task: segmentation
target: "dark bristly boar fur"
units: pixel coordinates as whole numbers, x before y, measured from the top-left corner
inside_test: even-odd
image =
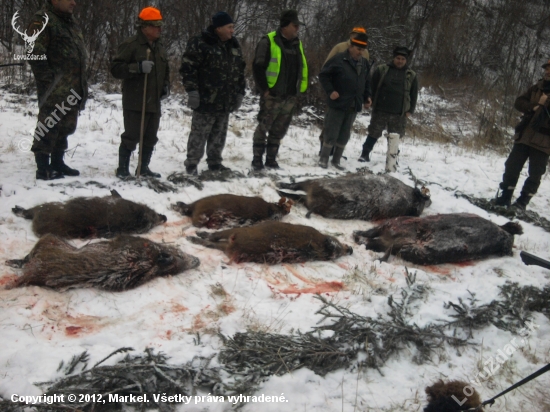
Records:
[[[288,214],[294,202],[291,199],[281,198],[278,203],[269,203],[259,197],[248,197],[229,194],[223,194],[206,197],[188,205],[182,202],[177,202],[171,208],[185,216],[190,216],[194,226],[215,229],[226,227],[248,226],[264,220],[278,220],[283,216]]]
[[[357,219],[369,221],[401,216],[419,216],[425,207],[431,204],[427,189],[411,188],[394,177],[387,175],[376,175],[351,174],[341,177],[310,180],[297,183],[279,183],[278,186],[283,189],[299,190],[304,191],[305,195],[293,195],[283,190],[278,192],[280,195],[303,201],[309,211],[327,218],[342,219]]]
[[[80,197],[72,199],[64,203],[58,202],[47,203],[27,209],[17,206],[11,210],[18,216],[33,220],[32,224],[33,232],[40,237],[50,233],[64,238],[87,238],[100,237],[109,238],[121,234],[135,234],[144,233],[156,226],[166,222],[166,216],[157,213],[146,205],[136,203],[122,198],[116,191],[112,189],[111,196],[101,197]]]
[[[472,394],[467,397],[464,393],[464,388],[473,386],[466,382],[456,380],[450,381],[446,383],[441,380],[430,386],[425,388],[429,404],[424,408],[423,412],[456,412],[479,407],[482,403],[478,393],[474,388]],[[483,412],[483,407],[475,411]]]
[[[512,255],[513,235],[522,233],[522,227],[517,223],[509,222],[502,226],[497,225],[474,214],[444,214],[429,216],[421,218],[407,217],[401,217],[390,219],[375,228],[365,231],[354,231],[354,238],[357,243],[365,245],[367,249],[380,252],[385,251],[392,254],[414,263],[423,265],[460,262],[484,258],[494,255],[499,256]]]
[[[144,238],[129,236],[120,236],[112,240],[88,244],[80,249],[76,248],[57,236],[47,235],[40,239],[32,250],[24,259],[6,261],[7,265],[23,269],[23,275],[10,287],[17,287],[29,285],[44,286],[60,290],[93,287],[110,291],[122,291],[139,286],[157,277],[174,275],[199,266],[200,262],[198,258],[184,253],[176,248],[156,243]]]
[[[285,263],[294,263],[319,260],[331,260],[347,254],[352,254],[353,249],[346,245],[341,244],[336,238],[324,235],[311,227],[273,221],[268,221],[252,226],[225,230],[213,233],[197,232],[198,237],[187,237],[194,243],[223,251],[233,262],[252,262],[272,264]]]

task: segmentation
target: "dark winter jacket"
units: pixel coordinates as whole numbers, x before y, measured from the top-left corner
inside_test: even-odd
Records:
[[[270,41],[267,35],[261,38],[256,48],[253,64],[253,75],[257,91],[262,94],[269,90],[272,96],[280,96],[285,97],[297,95],[300,90],[300,84],[302,80],[303,65],[300,47],[300,41],[298,37],[291,40],[285,39],[281,34],[278,28],[274,39],[275,43],[281,48],[282,56],[280,71],[275,86],[269,89],[266,73],[271,57],[271,46]]]
[[[373,74],[372,80],[373,110],[378,111],[403,115],[408,112],[412,114],[415,109],[418,93],[418,83],[416,73],[407,66],[401,69],[396,68],[392,62],[377,67]]]
[[[534,108],[539,105],[538,102],[543,92],[544,81],[541,80],[532,86],[523,94],[516,98],[514,107],[519,111],[525,114],[532,114],[532,118],[529,124],[523,131],[513,136],[517,143],[521,143],[542,151],[550,156],[550,97],[544,105],[540,105],[537,110],[532,113]]]
[[[198,91],[200,96],[200,105],[196,110],[200,112],[229,112],[234,109],[238,95],[245,95],[245,82],[244,71],[246,64],[243,58],[242,51],[238,41],[234,37],[225,42],[221,41],[215,32],[212,25],[200,34],[190,39],[184,53],[181,67],[179,71],[182,77],[183,84],[187,92]]]
[[[124,110],[142,111],[143,95],[145,79],[145,74],[139,72],[138,62],[149,60],[154,62],[151,72],[147,74],[146,112],[159,113],[161,109],[160,99],[164,89],[169,87],[169,67],[166,52],[160,40],[155,41],[151,47],[146,37],[139,28],[137,34],[125,40],[119,47],[116,55],[111,64],[111,72],[114,77],[118,79],[123,79],[122,90],[123,98],[122,102]],[[147,50],[150,50],[149,58],[147,58]]]
[[[73,89],[81,97],[79,111],[84,109],[88,93],[86,70],[87,55],[82,34],[72,14],[59,12],[47,1],[43,8],[35,14],[27,32],[41,31],[47,14],[49,20],[45,29],[37,37],[32,54],[38,60],[29,60],[36,81],[39,106],[54,107],[67,99]],[[46,58],[42,59],[45,54]]]
[[[368,61],[362,57],[355,63],[347,50],[345,52],[339,53],[329,60],[323,67],[319,75],[320,82],[328,96],[334,91],[338,92],[339,96],[336,100],[328,99],[328,107],[340,110],[354,110],[358,112],[362,110],[363,105],[371,95],[369,76],[370,67]]]

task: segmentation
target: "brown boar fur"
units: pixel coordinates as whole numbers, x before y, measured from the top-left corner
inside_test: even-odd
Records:
[[[113,189],[112,195],[104,197],[78,197],[63,203],[59,202],[46,203],[29,209],[25,209],[17,206],[11,210],[18,216],[33,220],[32,227],[35,234],[40,237],[50,233],[64,238],[85,238],[102,237],[109,238],[121,234],[135,234],[144,233],[156,226],[166,222],[166,216],[157,213],[147,206],[124,199]]]
[[[424,412],[456,412],[466,410],[472,408],[476,408],[482,404],[481,399],[475,388],[471,396],[464,395],[464,387],[473,388],[470,384],[466,382],[456,380],[450,381],[446,383],[441,380],[431,386],[424,388],[428,398],[428,405],[424,408]],[[483,412],[483,407],[475,411]]]
[[[63,290],[70,288],[93,287],[110,291],[121,291],[137,287],[157,277],[175,275],[185,270],[197,267],[200,263],[197,258],[182,252],[176,248],[156,243],[144,238],[129,236],[121,236],[112,240],[88,244],[78,249],[55,235],[46,235],[40,239],[29,254],[23,260],[10,260],[5,263],[13,267],[23,268],[23,274],[11,287],[19,287],[29,285],[43,286]]]
[[[355,242],[365,245],[367,249],[381,252],[385,251],[411,262],[424,265],[460,262],[486,258],[492,255],[500,256],[512,255],[513,235],[523,233],[520,224],[510,222],[501,226],[495,224],[474,214],[460,213],[435,215],[424,217],[399,217],[387,220],[379,226],[366,231],[354,231]]]
[[[252,262],[272,264],[285,263],[294,263],[319,260],[330,260],[335,259],[345,254],[351,254],[353,250],[350,246],[343,245],[334,237],[324,235],[315,229],[307,226],[271,221],[267,221],[249,227],[229,229],[213,233],[197,232],[198,237],[187,237],[194,243],[223,251],[233,262]]]
[[[190,216],[194,226],[215,229],[226,227],[248,226],[264,220],[278,220],[283,216],[288,214],[294,202],[291,199],[281,198],[278,203],[269,203],[259,197],[248,197],[229,194],[223,194],[206,197],[188,205],[182,202],[177,202],[171,208],[185,216]]]

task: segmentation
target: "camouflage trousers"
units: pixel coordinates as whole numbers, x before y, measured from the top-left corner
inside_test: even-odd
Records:
[[[184,164],[186,167],[195,166],[199,163],[204,154],[206,145],[207,163],[210,166],[222,164],[222,153],[225,145],[228,125],[229,112],[213,113],[202,113],[194,110],[192,117],[191,131],[189,135],[187,147],[187,158]]]
[[[351,129],[356,118],[357,112],[354,110],[341,110],[329,108],[325,116],[323,131],[323,143],[328,146],[336,146],[342,148],[344,148],[348,142],[351,134]]]
[[[264,145],[268,144],[279,145],[286,134],[293,116],[295,109],[297,100],[296,96],[292,96],[284,98],[269,95],[260,97],[260,109],[258,115],[258,125],[254,133],[253,140],[253,145]]]
[[[398,114],[395,114],[377,111],[373,111],[372,116],[370,123],[368,127],[368,135],[373,138],[377,139],[381,137],[383,130],[387,130],[388,133],[397,133],[401,137],[405,134],[406,120],[406,116],[402,116]]]
[[[72,107],[64,113],[57,108],[48,104],[41,107],[39,111],[37,126],[35,130],[33,143],[31,151],[35,153],[46,153],[51,154],[52,152],[65,151],[68,147],[68,136],[74,133],[77,127],[78,113],[78,108]]]
[[[123,110],[124,124],[125,129],[121,136],[121,142],[129,151],[134,151],[139,143],[141,130],[141,120],[142,114],[140,111],[130,110]],[[145,112],[144,126],[143,145],[145,147],[154,147],[158,141],[157,133],[159,128],[161,113]]]

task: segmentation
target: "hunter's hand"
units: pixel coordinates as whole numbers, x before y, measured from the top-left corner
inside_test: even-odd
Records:
[[[538,102],[539,105],[544,105],[546,102],[548,98],[548,95],[543,93]]]
[[[335,100],[339,98],[339,93],[337,91],[333,91],[330,95],[331,96],[329,96],[331,100]]]
[[[153,61],[145,60],[140,62],[139,63],[139,71],[140,73],[144,73],[146,74],[151,72],[154,65],[154,63]]]

